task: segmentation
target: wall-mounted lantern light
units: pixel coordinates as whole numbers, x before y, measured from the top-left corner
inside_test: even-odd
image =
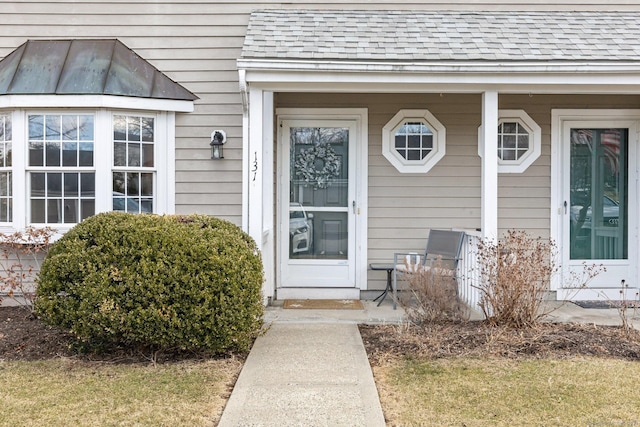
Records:
[[[224,159],[223,152],[223,146],[226,142],[226,135],[225,131],[221,130],[214,130],[211,134],[211,140],[210,144],[211,150],[211,159]]]

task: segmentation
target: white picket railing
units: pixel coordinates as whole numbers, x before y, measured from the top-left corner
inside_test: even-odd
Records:
[[[459,295],[464,303],[476,310],[481,311],[479,305],[481,292],[478,288],[480,284],[480,277],[478,265],[478,245],[481,239],[481,233],[474,231],[465,230],[465,237],[461,252],[461,259],[458,265],[458,287]]]

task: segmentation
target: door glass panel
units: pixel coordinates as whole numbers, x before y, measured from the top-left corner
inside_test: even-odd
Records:
[[[577,260],[628,259],[628,133],[627,129],[571,129],[570,146],[571,159],[570,166],[570,257]]]
[[[349,211],[348,188],[348,153],[349,129],[338,127],[298,127],[290,129],[289,225],[289,259],[348,259],[348,215]]]

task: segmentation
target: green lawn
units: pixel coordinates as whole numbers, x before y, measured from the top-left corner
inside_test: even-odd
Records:
[[[459,426],[640,426],[640,406],[638,398],[640,363],[609,359],[586,358],[565,360],[537,360],[475,359],[454,359],[422,360],[417,359],[391,360],[383,366],[373,368],[388,426]]]
[[[241,362],[237,360],[217,360],[151,365],[129,364],[111,364],[102,362],[83,362],[70,359],[57,359],[37,362],[0,362],[0,426],[49,426],[215,426],[218,420],[234,381],[241,368]]]

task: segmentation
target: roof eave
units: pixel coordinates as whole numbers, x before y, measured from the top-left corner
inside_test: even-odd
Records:
[[[485,61],[385,62],[369,61],[323,61],[241,58],[238,62],[238,69],[242,71],[248,84],[259,85],[263,90],[284,91],[306,91],[371,92],[480,92],[486,90],[515,93],[640,93],[640,62],[579,62],[565,61],[543,62]]]

